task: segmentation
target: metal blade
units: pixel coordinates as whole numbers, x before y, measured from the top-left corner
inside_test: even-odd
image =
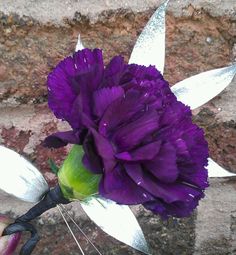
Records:
[[[236,174],[232,173],[227,170],[226,170],[220,166],[213,160],[210,157],[208,160],[208,167],[207,165],[208,172],[208,176],[211,177],[229,177],[236,176]]]
[[[156,11],[152,16],[140,35],[134,47],[130,57],[129,64],[133,63],[146,66],[153,65],[163,74],[164,71],[165,59],[165,17],[167,6],[169,1],[165,1]]]
[[[176,95],[177,99],[183,103],[190,106],[191,109],[194,109],[203,105],[216,96],[226,88],[231,82],[236,73],[236,65],[232,65],[232,66],[216,69],[198,74],[179,82],[171,87],[172,92]]]
[[[40,201],[42,197],[49,189],[48,185],[42,174],[38,170],[35,166],[34,166],[27,160],[16,152],[5,147],[0,145],[0,189],[22,200],[29,202],[36,202]]]
[[[148,246],[143,233],[134,215],[128,206],[123,205],[119,205],[114,202],[113,201],[98,197],[92,198],[85,202],[81,203],[82,207],[86,213],[90,218],[93,221],[105,232],[120,241],[130,246],[135,249],[140,251],[146,254],[150,254],[149,251]]]

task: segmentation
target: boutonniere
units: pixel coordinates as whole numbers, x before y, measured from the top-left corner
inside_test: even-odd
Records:
[[[48,90],[48,105],[57,118],[69,122],[70,130],[52,134],[45,138],[44,145],[51,148],[57,148],[73,143],[72,148],[58,172],[58,183],[53,189],[49,189],[47,182],[32,164],[16,153],[0,145],[0,163],[7,171],[7,177],[0,180],[1,189],[23,200],[38,203],[3,231],[3,236],[29,230],[32,236],[22,248],[21,254],[31,254],[38,240],[38,233],[30,221],[52,207],[57,207],[64,219],[67,213],[63,205],[77,200],[91,219],[107,233],[117,239],[146,254],[150,254],[145,237],[129,206],[140,204],[164,220],[170,217],[188,217],[198,205],[200,199],[204,198],[204,191],[208,186],[208,177],[223,177],[236,175],[221,167],[209,157],[207,143],[202,129],[192,122],[192,110],[206,103],[227,87],[236,73],[236,65],[204,72],[182,81],[170,88],[168,81],[163,76],[165,57],[165,16],[168,0],[154,13],[136,42],[128,63],[125,62],[123,56],[114,56],[107,65],[104,64],[102,49],[89,49],[85,47],[79,37],[75,53],[61,61],[48,76],[47,82]],[[72,219],[79,230],[98,253],[102,254]],[[65,219],[82,255],[84,252]]]

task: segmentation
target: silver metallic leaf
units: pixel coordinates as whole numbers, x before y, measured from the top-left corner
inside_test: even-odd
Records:
[[[155,65],[158,70],[162,73],[164,72],[165,58],[165,19],[166,9],[169,1],[165,1],[156,11],[152,16],[140,35],[134,47],[130,57],[129,64],[135,63],[136,64],[148,66],[151,65]]]
[[[0,145],[0,189],[22,200],[29,202],[38,202],[42,197],[49,189],[48,185],[42,174],[38,171],[36,167],[34,166],[22,156],[12,150]]]
[[[236,174],[232,173],[227,170],[226,170],[220,166],[213,160],[210,157],[208,160],[208,167],[207,165],[208,172],[208,176],[211,177],[229,177],[236,176]]]
[[[84,49],[84,47],[79,33],[78,38],[78,40],[76,46],[75,51],[78,51]]]
[[[221,92],[229,85],[236,73],[236,65],[232,65],[232,66],[216,69],[198,74],[179,82],[171,87],[172,92],[176,95],[177,99],[183,103],[190,106],[191,109],[194,109],[203,105],[216,96]]]
[[[134,215],[128,206],[123,205],[119,205],[112,201],[102,198],[91,198],[90,200],[81,203],[82,207],[88,216],[105,232],[120,241],[130,246],[135,249],[140,251],[146,254],[150,254],[145,238],[141,229]]]

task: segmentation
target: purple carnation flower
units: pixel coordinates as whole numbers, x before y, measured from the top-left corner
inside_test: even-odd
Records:
[[[102,176],[99,187],[99,193],[104,197],[115,201],[120,204],[142,204],[148,209],[166,218],[170,216],[185,217],[189,215],[198,204],[199,199],[204,196],[204,190],[208,185],[206,168],[208,155],[208,147],[204,137],[203,130],[196,125],[192,123],[190,108],[179,102],[171,91],[168,84],[157,70],[152,66],[147,67],[134,64],[125,64],[123,58],[119,56],[114,57],[105,68],[103,62],[102,51],[98,49],[92,50],[84,49],[63,60],[58,65],[48,77],[48,96],[49,106],[57,117],[67,121],[73,127],[71,131],[56,133],[46,138],[45,144],[50,147],[60,147],[68,143],[81,144],[85,152],[83,162],[87,169]]]

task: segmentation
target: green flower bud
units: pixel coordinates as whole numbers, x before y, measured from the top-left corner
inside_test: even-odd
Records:
[[[90,196],[94,195],[98,193],[98,186],[101,176],[91,172],[85,168],[82,162],[82,158],[84,154],[83,148],[78,145],[74,145],[64,162],[58,173],[59,184],[61,188],[63,194],[65,198],[73,200],[73,199],[77,199],[82,200]]]

